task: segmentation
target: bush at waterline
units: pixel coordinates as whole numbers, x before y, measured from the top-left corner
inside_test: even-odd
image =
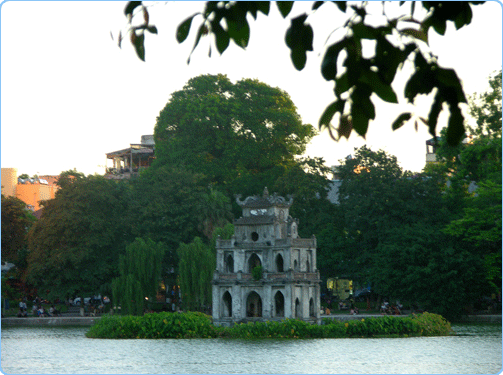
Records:
[[[322,325],[314,325],[303,321],[292,319],[286,319],[280,322],[261,322],[236,324],[231,327],[218,327],[213,325],[211,317],[204,314],[195,312],[181,313],[150,313],[143,316],[103,316],[85,335],[90,338],[108,338],[113,339],[124,338],[128,339],[139,338],[147,339],[160,338],[233,338],[248,339],[271,338],[337,338],[360,337],[397,337],[420,336],[444,336],[452,333],[451,326],[441,315],[425,313],[420,315],[408,317],[387,316],[366,318],[344,322],[325,318]]]

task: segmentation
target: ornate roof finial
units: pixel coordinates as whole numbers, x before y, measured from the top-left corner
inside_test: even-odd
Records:
[[[263,193],[263,197],[266,198],[270,195],[269,194],[267,187],[265,187]]]

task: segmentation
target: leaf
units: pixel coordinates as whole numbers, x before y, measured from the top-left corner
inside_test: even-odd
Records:
[[[355,109],[355,111],[352,111],[351,117],[353,129],[361,136],[362,136],[364,139],[368,128],[369,120],[369,118],[362,113]]]
[[[440,19],[433,19],[432,25],[436,32],[441,35],[444,35],[446,30],[446,20]]]
[[[464,119],[461,113],[461,111],[457,105],[450,105],[450,113],[446,135],[447,143],[451,146],[456,146],[461,142],[465,135],[465,131],[463,123],[464,123]]]
[[[333,102],[328,106],[327,106],[319,120],[319,128],[321,129],[324,127],[328,127],[335,113],[340,112],[342,115],[344,108],[345,104],[345,100],[337,100]]]
[[[434,136],[436,135],[436,127],[438,119],[438,117],[442,109],[442,103],[443,103],[440,92],[439,90],[435,96],[434,101],[430,109],[430,112],[428,118],[428,125],[430,134]]]
[[[257,9],[265,15],[268,15],[270,10],[270,2],[268,1],[258,1],[256,2],[257,6]]]
[[[195,42],[192,50],[189,56],[187,63],[190,63],[190,59],[192,54],[196,48],[202,36],[207,34],[207,30],[206,25],[202,24],[199,28],[197,33]]]
[[[248,22],[247,23],[245,14],[242,19],[231,19],[227,18],[228,32],[229,37],[233,39],[236,44],[244,49],[248,45],[250,34],[250,30]]]
[[[290,12],[293,6],[294,2],[292,1],[277,1],[276,4],[283,18],[287,18],[286,17]]]
[[[462,3],[463,9],[459,12],[454,21],[456,29],[460,29],[462,27],[471,23],[472,17],[473,16],[472,11],[470,5],[466,3]]]
[[[333,1],[339,9],[340,11],[345,12],[346,12],[346,8],[347,2],[345,1]]]
[[[339,126],[337,130],[339,139],[344,136],[348,140],[350,136],[353,129],[353,125],[352,120],[348,115],[342,115],[340,119]]]
[[[304,68],[307,61],[307,57],[306,52],[300,49],[293,49],[291,52],[291,56],[292,62],[295,68],[300,71]]]
[[[335,80],[335,87],[334,91],[337,97],[340,97],[342,93],[347,92],[350,88],[350,86],[347,72],[344,72],[340,77]]]
[[[360,23],[353,24],[351,28],[355,36],[356,36],[360,39],[376,39],[378,36],[376,29],[363,23],[364,22],[358,22]]]
[[[144,24],[147,25],[149,24],[149,14],[147,8],[144,6],[142,6],[144,20]]]
[[[384,101],[391,103],[398,103],[398,99],[396,94],[390,84],[386,84],[382,82],[378,74],[370,70],[367,70],[362,73],[361,81],[366,83],[373,91],[376,94]]]
[[[405,29],[400,31],[401,33],[423,41],[428,44],[428,34],[426,33],[422,30],[418,30],[410,28]]]
[[[335,80],[337,73],[337,60],[339,54],[346,45],[347,39],[343,39],[327,48],[325,55],[322,62],[321,67],[322,76],[327,80]]]
[[[132,15],[132,12],[133,14],[135,8],[142,5],[142,1],[131,1],[129,2],[128,2],[125,8],[124,12],[126,16]]]
[[[194,17],[201,13],[196,13],[188,18],[179,25],[177,29],[176,36],[178,43],[182,43],[187,37],[190,31],[192,21]]]
[[[393,122],[392,126],[392,130],[396,130],[403,126],[405,122],[407,122],[411,117],[411,113],[409,112],[405,112],[398,116],[396,120]]]
[[[155,28],[157,27],[152,25],[150,26],[149,26],[145,29],[148,31],[153,34],[157,34],[158,32],[157,28]]]
[[[229,46],[230,40],[229,34],[223,29],[219,23],[215,23],[214,26],[212,23],[212,29],[215,36],[215,40],[217,48],[220,54],[222,54],[227,48]]]
[[[317,9],[326,2],[323,1],[315,1],[312,7],[312,10],[317,10]]]
[[[454,91],[456,95],[456,101],[465,103],[467,102],[466,98],[464,94],[462,85],[456,73],[453,69],[448,69],[437,67],[435,70],[436,78],[438,82]]]
[[[291,50],[291,57],[294,65],[297,70],[303,70],[307,60],[306,51],[312,51],[313,49],[312,43],[314,34],[311,25],[304,23],[307,18],[307,14],[303,14],[291,20],[291,25],[287,31],[285,37],[285,41],[287,45]]]

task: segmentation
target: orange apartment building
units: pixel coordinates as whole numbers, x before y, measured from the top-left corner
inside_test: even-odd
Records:
[[[24,180],[17,177],[18,172],[16,168],[1,168],[1,191],[4,196],[14,196],[26,203],[31,210],[36,211],[40,209],[40,201],[52,199],[55,197],[55,194],[59,187],[55,184],[59,176],[41,176],[37,179],[30,179]]]

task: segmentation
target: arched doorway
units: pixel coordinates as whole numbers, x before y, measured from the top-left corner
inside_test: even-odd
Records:
[[[276,266],[276,271],[279,272],[284,272],[284,269],[283,264],[284,264],[282,255],[280,254],[279,253],[276,257],[276,262],[275,260]]]
[[[232,317],[232,297],[228,291],[227,291],[223,294],[222,301],[222,308],[223,306],[222,312],[222,316],[225,317]]]
[[[315,299],[311,298],[309,304],[309,313],[310,317],[314,317],[316,316],[315,311],[314,304],[314,300]]]
[[[253,253],[250,257],[248,261],[248,273],[252,273],[252,271],[255,267],[259,267],[261,266],[261,262],[260,259],[256,253]]]
[[[234,267],[233,256],[230,254],[228,254],[225,259],[225,272],[228,273],[233,273],[234,271]]]
[[[277,291],[274,298],[275,306],[275,316],[278,317],[284,317],[284,310],[285,302],[283,294],[281,291]]]
[[[258,293],[253,291],[248,296],[246,302],[246,313],[247,317],[262,317],[262,301]]]
[[[301,318],[302,316],[300,305],[300,302],[298,298],[296,298],[295,303],[295,317],[297,318]]]

